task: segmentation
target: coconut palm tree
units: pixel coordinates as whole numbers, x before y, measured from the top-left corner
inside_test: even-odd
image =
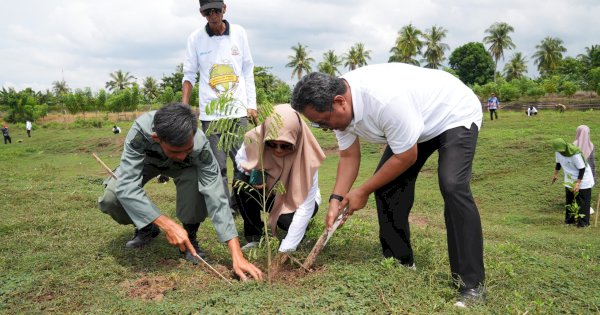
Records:
[[[341,74],[338,69],[342,64],[342,60],[335,54],[334,50],[329,50],[323,54],[323,61],[317,65],[320,72],[328,74],[335,76]]]
[[[357,43],[350,48],[350,50],[341,58],[345,61],[344,66],[348,67],[350,71],[354,70],[357,68],[367,65],[367,60],[371,59],[370,52],[371,54],[371,50],[366,50],[363,43]]]
[[[52,89],[55,95],[58,96],[64,95],[69,93],[70,89],[67,84],[65,80],[64,79],[59,81],[54,81],[52,84]]]
[[[124,72],[121,70],[117,70],[117,71],[109,74],[111,79],[110,81],[106,82],[105,87],[112,91],[119,90],[123,90],[128,87],[132,86],[136,78],[128,72]]]
[[[395,46],[390,49],[392,55],[387,62],[401,62],[415,65],[419,65],[419,61],[413,58],[414,57],[421,53],[421,49],[424,44],[421,38],[422,32],[411,24],[405,26],[398,32],[398,36],[396,40]]]
[[[586,54],[580,54],[577,56],[579,60],[583,63],[587,70],[588,69],[592,69],[598,67],[600,67],[600,45],[593,45],[589,47],[585,47]]]
[[[504,22],[496,22],[484,31],[490,35],[485,36],[483,40],[484,44],[489,44],[488,50],[495,62],[495,66],[496,70],[499,59],[504,59],[504,49],[513,49],[517,46],[513,42],[509,34],[509,33],[514,32],[514,28],[508,24]],[[494,82],[496,76],[494,73]]]
[[[424,67],[428,68],[437,69],[441,67],[444,60],[444,52],[450,49],[448,45],[442,42],[441,41],[446,37],[447,31],[444,27],[433,26],[431,29],[427,29],[425,34],[421,35],[425,40],[424,46],[427,48],[423,54],[424,58],[427,63]]]
[[[143,94],[147,100],[151,102],[155,100],[159,97],[160,93],[158,84],[156,80],[152,77],[146,77],[143,81],[143,89],[142,87]]]
[[[521,52],[515,52],[509,61],[504,67],[504,73],[508,81],[515,79],[521,79],[527,71],[527,64],[526,66],[527,61],[525,57],[523,56]]]
[[[291,76],[292,79],[296,74],[299,81],[302,77],[302,75],[305,71],[307,73],[312,71],[311,63],[315,62],[314,58],[310,57],[309,56],[310,51],[307,50],[308,46],[304,46],[301,44],[299,42],[297,46],[292,46],[291,48],[294,52],[294,54],[287,57],[291,61],[285,66],[293,69]]]
[[[563,57],[563,53],[566,52],[566,48],[563,46],[563,42],[561,39],[552,37],[547,37],[542,40],[540,44],[535,47],[537,50],[534,54],[534,63],[537,65],[539,73],[543,75],[553,73],[558,67]]]

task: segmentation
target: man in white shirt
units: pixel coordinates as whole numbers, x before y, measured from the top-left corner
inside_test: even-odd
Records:
[[[29,138],[31,137],[32,124],[31,121],[27,120],[26,123],[26,132]]]
[[[364,207],[370,194],[375,193],[380,229],[380,240],[385,257],[394,257],[408,267],[414,266],[408,218],[414,199],[415,182],[421,168],[431,154],[437,150],[439,154],[438,176],[440,189],[445,201],[445,215],[451,271],[453,277],[460,285],[460,303],[485,300],[483,250],[483,241],[480,217],[470,189],[471,170],[482,114],[480,103],[472,91],[455,77],[443,71],[427,69],[399,63],[389,63],[363,67],[350,72],[339,78],[320,73],[311,73],[298,82],[292,95],[292,106],[322,128],[335,130],[340,152],[336,181],[330,201],[326,225],[331,227],[340,210],[348,205],[350,213]],[[369,142],[388,145],[372,178],[351,190],[359,170],[361,156],[359,137]]]
[[[248,121],[247,117],[253,119],[257,117],[256,96],[253,69],[254,65],[249,46],[245,29],[239,25],[230,23],[222,18],[227,8],[222,0],[199,0],[201,15],[207,19],[207,25],[195,31],[188,37],[186,55],[183,68],[184,76],[183,81],[182,102],[188,105],[197,73],[200,72],[199,93],[199,115],[202,125],[202,129],[206,133],[211,122],[223,119],[233,119],[232,130],[239,128],[246,129]],[[233,162],[234,180],[242,177],[236,166],[235,157],[241,143],[239,140],[228,153],[218,148],[221,133],[210,133],[209,138],[210,145],[220,167],[224,186],[230,200],[230,205],[235,208],[235,199],[229,196],[227,173],[227,154]],[[207,113],[207,106],[216,99],[232,97],[233,102],[231,110]]]

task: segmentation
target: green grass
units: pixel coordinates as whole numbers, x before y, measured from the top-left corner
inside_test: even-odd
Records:
[[[600,228],[577,229],[563,225],[564,192],[560,184],[550,185],[554,162],[549,140],[556,137],[573,138],[577,125],[586,124],[592,129],[592,139],[600,143],[600,111],[558,113],[544,110],[537,117],[527,118],[520,113],[500,111],[500,119],[491,121],[485,116],[473,169],[472,190],[478,204],[483,223],[488,300],[487,305],[467,310],[454,309],[455,294],[449,272],[442,202],[437,183],[437,156],[432,156],[422,171],[417,184],[417,197],[411,216],[415,222],[411,226],[417,271],[409,270],[382,258],[374,201],[371,197],[366,209],[359,211],[336,234],[317,259],[317,271],[306,275],[289,267],[270,284],[251,282],[228,285],[203,268],[193,266],[181,260],[177,250],[167,244],[164,234],[143,250],[125,250],[122,244],[132,236],[132,227],[118,225],[97,209],[96,200],[102,194],[101,182],[106,176],[89,154],[96,151],[109,166],[116,166],[120,156],[123,135],[113,136],[109,126],[101,129],[62,129],[38,128],[29,140],[23,131],[12,131],[13,145],[0,145],[2,188],[0,192],[0,313],[180,313],[189,314],[417,314],[447,313],[490,314],[587,314],[600,312]],[[200,240],[216,267],[230,269],[231,263],[226,247],[218,242],[211,224],[207,221],[201,225]],[[152,182],[147,185],[148,193],[165,214],[174,217],[175,197],[173,183],[162,185]],[[303,260],[322,231],[326,205],[324,203],[295,256]],[[337,157],[333,149],[320,171],[320,185],[323,197],[329,196],[334,181]],[[379,160],[381,147],[363,144],[363,158],[359,183],[371,175]],[[332,133],[316,131],[316,135],[325,149],[336,148]],[[266,262],[265,254],[251,260],[264,269]],[[241,234],[241,218],[237,218],[238,229]],[[593,205],[598,192],[594,189]]]

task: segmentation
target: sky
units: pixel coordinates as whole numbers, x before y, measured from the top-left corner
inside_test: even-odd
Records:
[[[242,25],[247,32],[255,66],[271,67],[271,72],[293,86],[297,79],[291,77],[291,68],[285,67],[292,52],[291,47],[300,43],[308,47],[310,54],[316,61],[313,67],[314,72],[325,51],[332,49],[340,56],[356,43],[362,42],[371,53],[370,64],[387,62],[400,29],[410,23],[423,31],[434,26],[444,27],[448,32],[444,42],[451,46],[445,57],[450,57],[451,51],[469,42],[482,42],[487,28],[496,22],[506,22],[516,30],[510,35],[517,48],[505,52],[505,62],[516,51],[523,53],[528,60],[529,76],[536,77],[538,73],[532,59],[536,46],[547,36],[560,38],[567,49],[565,56],[575,57],[585,52],[585,47],[600,43],[600,0],[334,0],[225,0],[227,7],[225,17],[229,22]],[[16,1],[0,0],[0,85],[20,90],[29,87],[41,91],[52,88],[52,82],[64,79],[71,89],[89,87],[94,91],[104,88],[111,72],[122,70],[134,75],[140,84],[145,77],[152,76],[158,80],[174,72],[177,65],[183,62],[187,38],[195,29],[205,26],[206,20],[199,13],[197,0],[22,0]],[[503,66],[502,60],[499,64],[500,71]],[[343,74],[348,69],[339,69]]]

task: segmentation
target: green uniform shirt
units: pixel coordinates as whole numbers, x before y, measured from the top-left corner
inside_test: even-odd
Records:
[[[160,145],[151,138],[154,117],[156,110],[142,115],[136,119],[126,138],[119,168],[117,170],[117,180],[115,192],[119,201],[136,226],[140,228],[148,225],[160,216],[160,210],[148,197],[142,186],[144,164],[150,164],[160,169],[181,169],[192,167],[196,169],[198,176],[198,190],[204,198],[208,215],[214,225],[219,241],[225,242],[237,236],[237,232],[234,221],[224,189],[218,165],[211,151],[208,140],[201,130],[197,130],[194,140],[193,150],[183,162],[177,162],[169,159],[164,155]]]

